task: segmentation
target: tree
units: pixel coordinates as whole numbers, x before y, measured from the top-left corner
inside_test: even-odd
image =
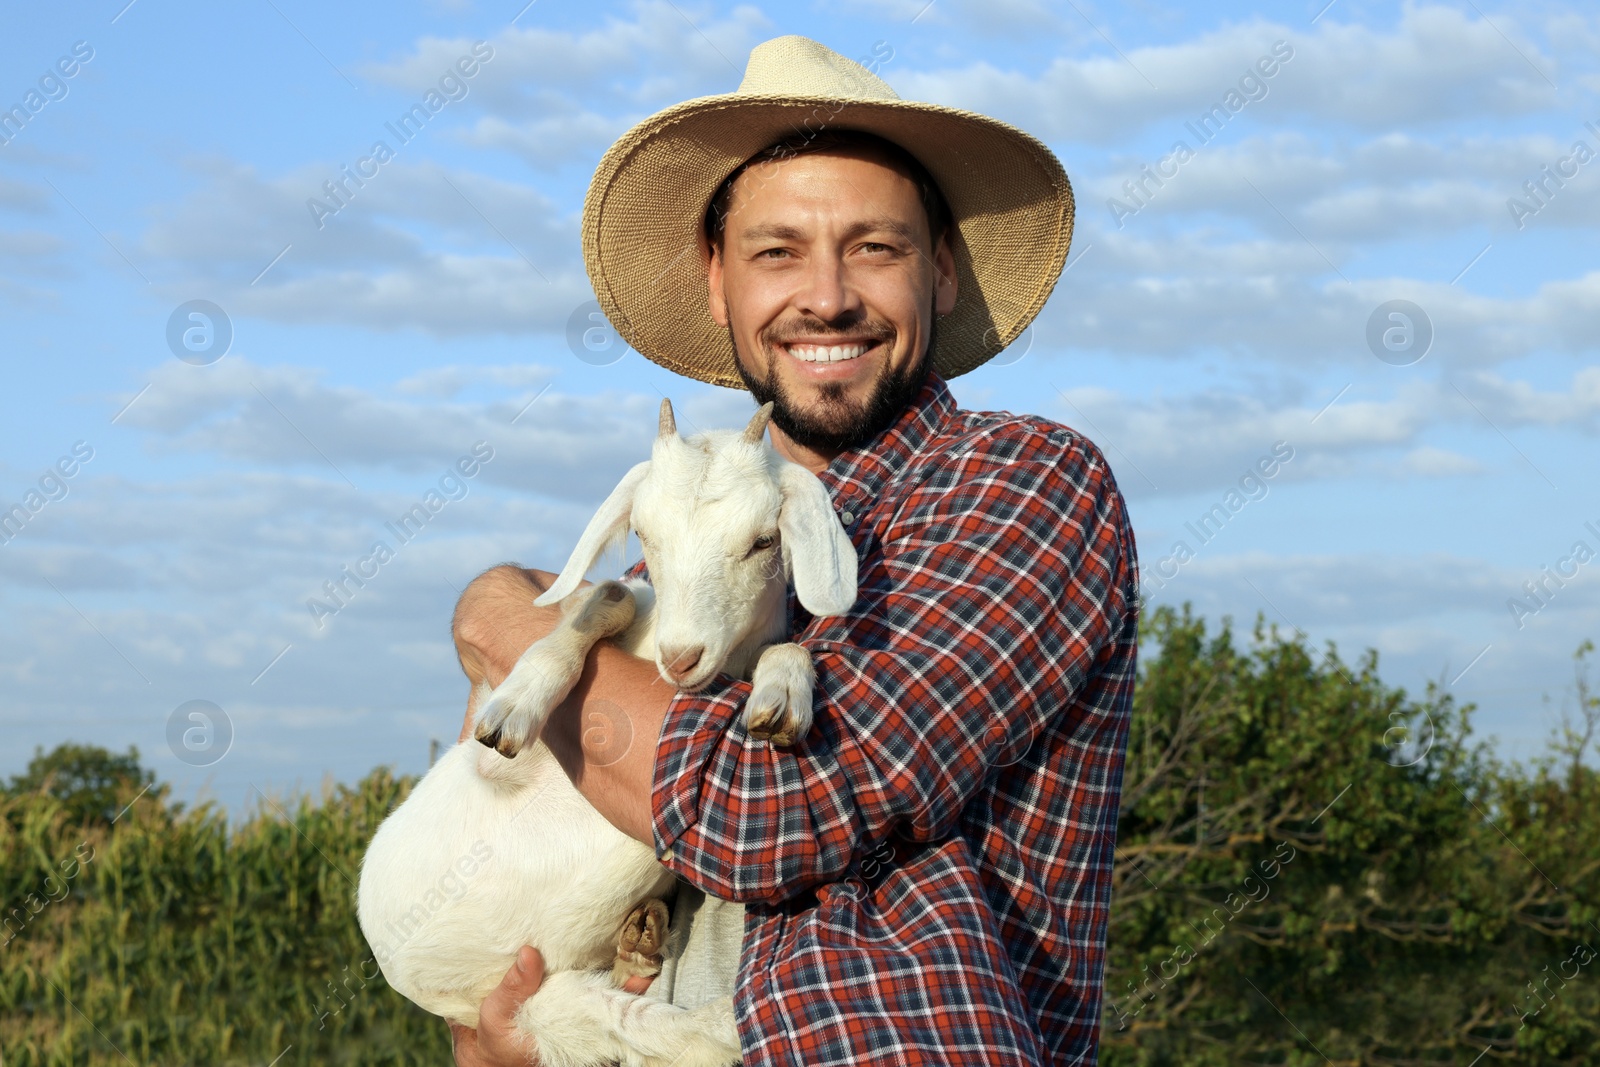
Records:
[[[14,794],[39,793],[55,797],[65,808],[71,821],[77,823],[111,823],[133,799],[155,783],[155,773],[139,766],[137,746],[131,746],[126,754],[117,754],[98,746],[63,743],[47,754],[38,746],[24,774],[12,777],[9,791]]]
[[[1469,735],[1470,704],[1457,708],[1445,687],[1431,683],[1421,701],[1381,684],[1373,650],[1356,666],[1256,628],[1254,649],[1237,651],[1228,624],[1211,640],[1185,604],[1182,615],[1162,606],[1141,620],[1140,674],[1127,758],[1108,951],[1101,1061],[1109,1067],[1231,1067],[1235,1064],[1493,1064],[1600,1064],[1600,777],[1581,757],[1600,725],[1600,712],[1581,672],[1579,716],[1565,724],[1558,753],[1530,769],[1504,765]]]

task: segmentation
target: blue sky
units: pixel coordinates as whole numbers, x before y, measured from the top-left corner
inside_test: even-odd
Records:
[[[37,743],[133,744],[182,797],[211,796],[235,811],[272,792],[356,778],[378,763],[423,770],[430,738],[454,739],[466,690],[447,637],[456,592],[479,570],[507,558],[557,568],[596,502],[647,448],[660,393],[690,426],[735,425],[751,410],[747,396],[678,378],[638,357],[578,359],[567,333],[591,299],[576,224],[593,164],[619,134],[662,106],[735,87],[754,43],[801,32],[851,57],[891,54],[877,72],[903,95],[988,112],[1041,136],[1065,162],[1079,204],[1071,264],[1031,332],[990,365],[951,383],[963,407],[1034,412],[1072,425],[1103,447],[1130,504],[1149,596],[1249,630],[1258,612],[1353,661],[1375,647],[1384,680],[1419,694],[1431,678],[1479,707],[1476,723],[1507,758],[1536,755],[1560,711],[1578,641],[1599,635],[1600,255],[1600,19],[1572,4],[1209,5],[877,0],[806,5],[450,1],[329,6],[270,0],[231,5],[119,0],[19,8],[0,37],[0,108],[22,107],[0,144],[0,507],[34,502],[27,521],[0,545],[0,774],[19,770]],[[220,360],[168,345],[169,319],[196,299],[221,307],[233,336]],[[199,699],[221,708],[233,734],[224,757],[179,759],[180,707]],[[334,615],[306,607],[381,538],[395,553]],[[1420,308],[1432,344],[1374,354],[1392,300]],[[403,545],[385,527],[434,490],[444,505]],[[433,89],[444,104],[403,144],[387,127]],[[347,165],[372,175],[334,212],[323,188]],[[1209,512],[1227,517],[1202,540],[1189,526]],[[463,57],[478,58],[472,76],[440,82]],[[1528,597],[1546,567],[1569,576]],[[1278,448],[1271,479],[1246,477]],[[450,474],[478,446],[472,478]],[[362,165],[382,139],[394,156]]]

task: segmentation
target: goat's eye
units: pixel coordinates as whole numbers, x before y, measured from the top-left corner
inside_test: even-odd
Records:
[[[775,538],[770,535],[760,535],[753,543],[747,555],[752,555],[758,552],[771,548],[775,543]]]

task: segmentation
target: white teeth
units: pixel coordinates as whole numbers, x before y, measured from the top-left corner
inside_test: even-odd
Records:
[[[798,359],[811,362],[831,362],[857,358],[867,351],[870,345],[858,344],[831,346],[803,345],[789,345],[789,351]]]

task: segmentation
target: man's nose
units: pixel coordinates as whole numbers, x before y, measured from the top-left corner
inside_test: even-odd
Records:
[[[832,322],[861,308],[860,296],[851,282],[849,272],[841,256],[814,255],[807,260],[801,290],[797,295],[797,310],[811,315],[824,322]]]

